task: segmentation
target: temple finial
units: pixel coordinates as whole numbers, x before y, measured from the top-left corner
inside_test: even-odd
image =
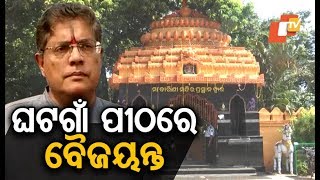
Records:
[[[182,0],[182,7],[186,7],[187,5],[187,1],[186,0]]]

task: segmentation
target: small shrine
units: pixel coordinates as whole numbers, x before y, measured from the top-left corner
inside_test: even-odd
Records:
[[[263,144],[259,129],[259,116],[257,102],[261,88],[264,84],[264,75],[260,73],[260,66],[251,52],[242,47],[232,47],[228,44],[232,41],[230,36],[220,30],[221,23],[209,19],[206,15],[189,8],[185,0],[182,1],[182,8],[151,23],[151,30],[141,36],[141,47],[132,47],[121,54],[114,67],[110,81],[110,86],[119,90],[118,103],[125,106],[144,107],[149,107],[156,110],[166,106],[173,107],[186,106],[192,108],[197,114],[202,125],[203,132],[200,132],[193,142],[186,157],[188,161],[211,163],[218,166],[253,166],[258,167],[263,166]],[[209,133],[205,130],[213,131]]]

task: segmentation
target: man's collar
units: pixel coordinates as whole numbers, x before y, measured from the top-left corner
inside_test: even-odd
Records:
[[[49,86],[46,86],[43,94],[45,98],[45,99],[47,102],[49,106],[53,106],[57,107],[59,106],[55,103],[54,102],[50,97],[49,94]]]

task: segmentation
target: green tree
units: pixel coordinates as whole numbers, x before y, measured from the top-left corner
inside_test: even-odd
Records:
[[[43,93],[45,82],[41,75],[35,62],[34,61],[34,54],[36,50],[34,34],[36,22],[36,20],[42,13],[38,10],[43,8],[44,4],[42,0],[27,1],[13,0],[6,0],[5,3],[6,14],[5,19],[5,60],[6,58],[5,67],[5,102],[7,102],[30,96],[36,94]]]
[[[311,108],[303,109],[301,112],[298,118],[294,119],[293,124],[293,137],[294,141],[301,143],[314,143],[315,141],[315,107],[309,107]]]
[[[290,112],[300,107],[307,107],[314,104],[314,62],[314,30],[307,29],[303,29],[294,36],[287,39],[287,43],[281,44],[270,44],[266,41],[257,42],[257,51],[255,51],[255,55],[260,63],[262,71],[265,75],[265,79],[266,85],[263,89],[263,95],[260,99],[260,103],[264,107],[272,108],[273,106],[277,106],[284,110],[286,110]],[[297,12],[303,23],[307,24],[308,23],[305,19],[309,17],[310,12],[306,11],[307,12]],[[263,24],[271,24],[269,22]]]

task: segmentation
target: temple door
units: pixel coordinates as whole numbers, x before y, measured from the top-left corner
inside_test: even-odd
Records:
[[[246,131],[245,114],[245,108],[244,101],[238,94],[231,99],[230,106],[231,125],[231,129],[232,135],[239,136],[244,136],[246,135]]]

